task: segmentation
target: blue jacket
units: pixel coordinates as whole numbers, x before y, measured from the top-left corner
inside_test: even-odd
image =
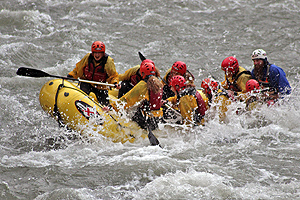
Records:
[[[279,67],[273,64],[270,64],[269,72],[269,76],[268,81],[270,83],[270,87],[277,89],[277,91],[283,95],[292,93],[291,92],[291,87],[286,77],[286,75],[284,71]],[[267,67],[265,67],[264,70],[264,74],[262,82],[266,80],[267,72]],[[251,73],[253,79],[259,80],[254,76],[254,68]]]

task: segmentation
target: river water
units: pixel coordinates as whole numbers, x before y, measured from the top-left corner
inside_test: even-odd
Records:
[[[299,122],[300,114],[299,87],[300,71],[300,27],[300,3],[296,0],[205,0],[157,1],[75,0],[0,0],[0,7],[0,145],[0,199],[212,199],[300,199],[300,126]],[[163,148],[150,146],[148,140],[122,144],[109,141],[99,135],[89,139],[74,137],[79,134],[59,127],[56,121],[45,113],[39,104],[38,98],[40,89],[50,78],[17,77],[16,72],[19,67],[28,67],[42,70],[50,74],[65,76],[90,49],[91,43],[98,39],[105,43],[107,52],[114,60],[118,72],[122,73],[127,69],[140,63],[138,51],[154,61],[163,75],[177,59],[186,62],[190,71],[195,75],[197,88],[200,88],[201,81],[208,76],[214,76],[218,81],[223,81],[223,73],[220,68],[220,64],[224,58],[234,55],[238,58],[240,65],[249,70],[253,68],[250,54],[254,49],[261,48],[267,51],[269,61],[283,68],[294,92],[278,106],[261,108],[255,111],[239,115],[235,115],[235,104],[229,112],[227,123],[219,123],[217,117],[210,118],[204,127],[182,129],[165,127],[164,133],[156,133]]]

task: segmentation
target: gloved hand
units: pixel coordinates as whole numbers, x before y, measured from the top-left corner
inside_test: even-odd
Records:
[[[117,89],[120,89],[121,87],[122,86],[117,83],[113,84],[116,86],[113,86]]]
[[[68,78],[74,78],[72,75],[68,74],[67,77]]]
[[[161,103],[162,101],[162,106],[166,106],[167,103],[168,105],[169,101],[167,100],[162,100]]]

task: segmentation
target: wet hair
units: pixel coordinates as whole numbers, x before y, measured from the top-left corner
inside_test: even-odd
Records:
[[[161,91],[163,87],[163,85],[161,81],[155,76],[151,76],[147,81],[147,88],[155,93],[161,92]]]

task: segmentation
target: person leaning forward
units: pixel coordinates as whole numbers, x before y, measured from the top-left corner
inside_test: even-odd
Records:
[[[118,111],[123,108],[127,111],[133,110],[134,114],[132,118],[133,121],[137,122],[140,127],[144,129],[150,128],[152,131],[158,127],[158,123],[163,116],[163,112],[161,107],[162,101],[162,92],[163,94],[162,88],[163,86],[160,80],[156,76],[156,72],[154,62],[150,60],[146,59],[141,63],[140,68],[140,72],[142,80],[139,81],[131,90],[115,101],[112,102],[112,105],[115,110]]]
[[[184,77],[188,84],[194,84],[194,78],[193,74],[189,71],[188,72],[187,67],[185,63],[181,61],[176,61],[172,66],[172,67],[168,69],[164,77],[163,78],[163,85],[164,83],[163,92],[163,100],[164,100],[175,95],[175,94],[171,89],[170,82],[173,77],[177,75],[180,75]]]
[[[209,104],[210,109],[213,109],[217,111],[219,116],[219,120],[221,123],[228,122],[227,113],[229,104],[230,106],[232,101],[231,97],[232,98],[228,91],[221,87],[220,88],[220,84],[216,81],[210,78],[207,78],[202,81],[201,86],[203,89],[202,91],[206,96],[208,98]]]
[[[203,118],[207,109],[205,102],[202,97],[200,93],[196,90],[195,85],[189,83],[185,80],[183,76],[179,75],[175,75],[170,81],[170,86],[172,91],[174,92],[175,96],[169,98],[162,103],[167,105],[169,101],[170,102],[173,109],[178,110],[182,117],[182,119],[181,123],[184,123],[198,125],[203,124],[204,122]]]
[[[119,79],[121,82],[121,87],[119,90],[118,94],[118,98],[120,98],[129,91],[138,83],[142,80],[142,77],[140,71],[140,65],[137,65],[125,71],[125,73],[121,74],[119,74]],[[156,66],[155,68],[155,75],[156,77],[160,77],[160,73]],[[154,64],[152,60],[148,59],[145,59],[144,62],[151,62]]]
[[[77,63],[75,68],[67,75],[67,77],[78,78],[93,81],[114,84],[117,89],[120,89],[118,74],[115,68],[114,60],[107,54],[105,52],[105,46],[103,42],[99,41],[95,41],[90,48],[92,53],[88,53]],[[99,85],[81,82],[80,85],[80,89],[89,95],[91,91],[95,94],[97,99],[99,103],[105,106],[109,106],[108,90],[108,86]]]

